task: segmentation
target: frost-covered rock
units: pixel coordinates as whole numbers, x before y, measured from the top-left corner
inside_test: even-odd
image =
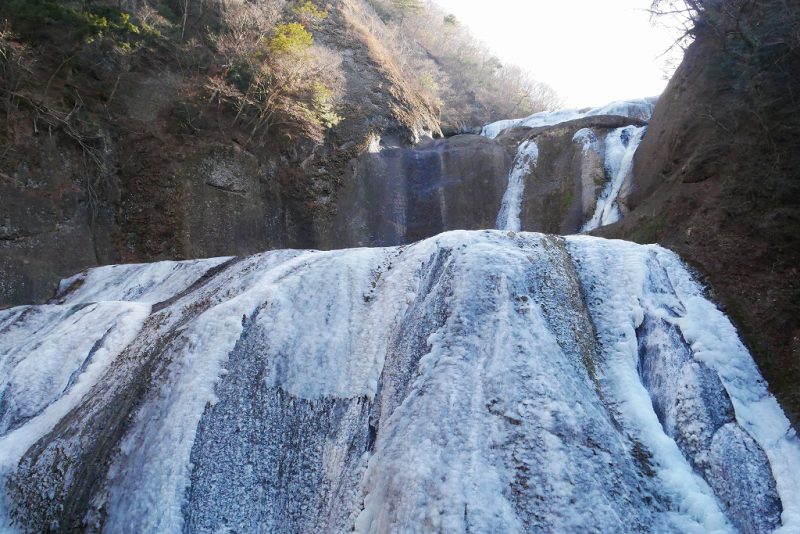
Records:
[[[503,120],[484,126],[481,135],[491,138],[495,138],[504,132],[516,127],[526,127],[533,128],[554,125],[586,117],[597,116],[620,116],[644,122],[648,122],[652,116],[658,97],[651,97],[637,100],[617,101],[598,108],[567,109],[541,112],[525,118]]]
[[[3,526],[9,531],[71,530],[117,532],[544,532],[762,532],[781,522],[784,533],[800,527],[800,494],[794,477],[800,466],[800,445],[727,319],[709,303],[676,256],[660,248],[591,238],[492,231],[458,231],[403,247],[333,251],[274,251],[250,257],[95,269],[63,283],[58,304],[0,311],[0,361],[5,369],[27,369],[33,380],[7,380],[3,397],[8,415],[0,442]],[[62,350],[40,350],[56,338]],[[102,314],[82,323],[80,312]]]
[[[639,369],[643,384],[648,389],[656,412],[667,435],[674,439],[679,448],[695,469],[701,473],[714,491],[732,522],[741,533],[769,533],[780,525],[781,503],[773,478],[764,475],[770,471],[769,460],[760,446],[736,421],[734,407],[718,374],[701,361],[695,359],[691,349],[683,339],[677,326],[669,321],[686,311],[676,310],[673,302],[654,303],[654,299],[646,299],[645,316],[637,332],[639,343]],[[667,275],[652,277],[653,272],[658,272],[660,266],[652,265],[648,281],[668,282]]]

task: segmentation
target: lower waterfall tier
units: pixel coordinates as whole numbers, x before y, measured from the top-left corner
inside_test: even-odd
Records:
[[[727,318],[711,303],[676,255],[662,248],[581,236],[562,238],[532,233],[455,231],[402,247],[331,251],[274,251],[249,257],[95,268],[63,282],[55,303],[0,310],[0,475],[3,479],[0,526],[8,531],[203,532],[764,532],[800,530],[800,444]]]

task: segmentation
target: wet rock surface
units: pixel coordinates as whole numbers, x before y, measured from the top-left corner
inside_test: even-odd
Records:
[[[462,135],[430,142],[416,148],[389,148],[360,156],[356,161],[354,173],[337,196],[337,214],[323,239],[332,249],[344,246],[390,246],[410,243],[448,230],[493,228],[511,164],[510,157],[500,144],[479,135]]]

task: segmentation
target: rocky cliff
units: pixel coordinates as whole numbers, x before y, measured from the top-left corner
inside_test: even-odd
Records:
[[[392,52],[379,38],[380,23],[362,2],[343,0],[332,4],[325,17],[314,25],[315,46],[324,46],[342,75],[341,120],[322,140],[313,140],[278,125],[258,137],[232,107],[223,104],[213,83],[220,76],[232,76],[218,43],[201,41],[203,34],[187,44],[176,44],[179,38],[151,34],[134,48],[116,34],[84,42],[73,38],[73,27],[47,18],[54,3],[46,0],[25,7],[13,2],[2,7],[21,33],[2,32],[3,149],[0,160],[0,305],[49,299],[57,279],[95,264],[244,254],[277,247],[306,247],[327,245],[318,235],[336,211],[333,199],[351,161],[378,135],[407,146],[440,131],[435,109],[403,78]],[[209,21],[219,25],[219,13],[210,8],[193,14],[186,32]],[[25,25],[28,8],[45,23],[32,29]],[[291,16],[291,4],[265,1],[265,8],[285,5]]]
[[[157,39],[132,52],[103,39],[63,52],[70,40],[54,23],[24,38],[2,33],[3,149],[0,160],[0,306],[50,299],[59,279],[91,266],[111,263],[234,255],[281,247],[320,248],[403,244],[448,230],[496,227],[566,234],[587,231],[644,242],[660,242],[678,251],[700,272],[741,329],[772,387],[797,422],[800,345],[798,266],[798,105],[798,16],[796,6],[769,0],[733,4],[730,10],[709,2],[698,19],[695,40],[654,112],[652,101],[534,115],[487,125],[481,134],[435,139],[440,133],[436,107],[405,77],[379,19],[360,1],[334,2],[314,27],[314,37],[341,65],[343,91],[340,122],[317,141],[276,128],[258,138],[207,88],[208,80],[232,72],[212,43],[178,50],[168,40]],[[198,20],[216,16],[211,9]]]
[[[182,108],[198,105],[187,92],[196,79],[176,73],[153,74],[149,65],[139,66],[144,71],[124,74],[124,85],[114,85],[114,102],[101,106],[122,119],[106,125],[101,141],[101,167],[87,169],[83,147],[57,129],[43,134],[25,130],[29,116],[22,102],[12,125],[18,138],[5,156],[4,217],[2,304],[41,301],[51,297],[58,279],[88,266],[124,261],[213,257],[283,247],[330,249],[364,245],[383,246],[409,243],[447,230],[493,228],[512,172],[524,184],[520,216],[526,230],[575,233],[589,222],[619,166],[607,159],[606,140],[611,131],[642,126],[652,111],[652,100],[582,112],[545,113],[535,127],[516,122],[492,135],[469,134],[433,140],[438,124],[425,106],[392,70],[380,63],[374,44],[350,4],[342,3],[318,32],[331,45],[345,46],[343,68],[348,80],[343,119],[323,144],[306,143],[248,144],[243,131],[223,125],[229,116],[218,110],[199,107],[191,125],[183,122]],[[514,170],[521,143],[541,147],[538,165]]]
[[[279,17],[316,17],[313,36],[342,78],[341,117],[325,106],[326,91],[288,97],[282,123],[261,115],[242,79],[243,65],[223,60],[223,44],[194,42],[199,24],[173,22],[174,40],[85,42],[65,56],[56,46],[74,37],[46,28],[43,42],[0,34],[5,148],[0,153],[0,305],[25,304],[0,311],[0,529],[29,531],[178,532],[262,531],[411,532],[797,532],[800,528],[800,443],[795,430],[800,412],[800,307],[798,219],[800,16],[797,7],[779,0],[697,3],[695,40],[663,97],[593,109],[550,112],[488,124],[478,133],[441,138],[436,106],[408,79],[385,41],[381,22],[357,0],[342,0],[321,13],[314,3],[280,5]],[[660,247],[591,237],[536,234],[533,230],[562,234],[589,233],[667,245],[682,256]],[[77,13],[37,0],[28,14],[47,7],[50,24]],[[325,124],[304,124],[313,113],[324,113]],[[139,260],[219,257],[140,264]],[[264,53],[263,43],[237,58]],[[217,21],[211,8],[196,20]],[[246,9],[273,4],[241,2]],[[126,20],[109,19],[127,32]]]
[[[624,203],[630,185],[623,191],[607,192],[616,172],[631,183],[633,176],[629,166],[621,172],[614,137],[627,129],[643,130],[648,114],[633,106],[637,113],[591,116],[560,122],[562,118],[547,114],[555,124],[533,128],[517,124],[493,137],[469,134],[424,142],[412,147],[382,147],[378,144],[354,160],[335,196],[337,213],[320,233],[319,242],[325,249],[355,246],[384,246],[404,244],[454,229],[506,228],[498,219],[498,209],[514,194],[519,225],[513,229],[567,234],[579,232],[587,224],[597,226],[601,221],[591,222],[596,211],[601,211],[607,194]],[[536,152],[533,160],[523,147]],[[631,139],[630,153],[635,151],[635,140]]]
[[[716,298],[722,303],[741,329],[771,387],[797,423],[800,412],[800,277],[800,140],[800,101],[800,12],[796,3],[762,0],[755,2],[707,3],[696,30],[696,38],[657,105],[647,133],[634,159],[638,187],[629,197],[630,215],[619,224],[600,230],[598,234],[646,242],[659,242],[678,252],[704,275]]]

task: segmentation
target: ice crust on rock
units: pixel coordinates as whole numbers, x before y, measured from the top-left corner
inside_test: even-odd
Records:
[[[139,332],[150,311],[149,304],[110,301],[92,304],[65,306],[26,306],[0,311],[0,481],[5,481],[26,451],[47,434],[73,409],[100,379],[106,369]],[[15,531],[11,528],[7,495],[4,490],[0,495],[0,531]]]
[[[581,143],[583,153],[592,150],[597,153],[600,153],[600,144],[596,134],[592,128],[582,128],[573,135],[572,141]]]
[[[728,318],[704,297],[702,288],[675,254],[655,245],[643,246],[621,241],[575,236],[567,238],[568,247],[578,270],[597,333],[601,359],[614,363],[614,372],[606,377],[611,403],[620,407],[618,413],[639,429],[661,470],[660,477],[675,502],[708,530],[771,532],[800,532],[800,488],[795,475],[800,467],[800,442],[774,397],[770,395],[753,361]],[[715,494],[722,513],[727,512],[730,521],[726,527],[710,505],[709,497]],[[704,462],[710,472],[700,479]],[[701,470],[689,470],[691,464],[700,465]],[[764,474],[771,470],[773,481]],[[774,523],[780,514],[781,526]]]
[[[59,285],[58,294],[64,296],[56,298],[64,303],[76,304],[89,302],[118,301],[142,302],[149,304],[155,304],[164,301],[186,289],[207,272],[231,259],[224,257],[200,260],[174,261],[165,261],[148,264],[135,264],[113,265],[94,268],[62,281]]]
[[[769,531],[779,517],[783,534],[800,530],[800,444],[727,318],[710,303],[677,257],[663,248],[580,236],[564,238],[528,233],[456,231],[403,247],[333,251],[274,251],[246,258],[166,267],[161,264],[87,274],[80,292],[113,300],[75,303],[0,311],[0,361],[33,362],[42,357],[31,340],[58,334],[71,368],[50,375],[73,381],[71,386],[11,388],[16,404],[0,442],[5,530],[13,531],[88,525],[103,532],[517,532],[702,532]],[[81,465],[108,465],[101,480],[86,480]],[[121,413],[124,426],[108,429],[109,415]],[[91,361],[83,366],[94,340],[102,340]],[[779,495],[779,508],[764,508]]]
[[[595,108],[568,109],[540,112],[525,118],[501,120],[484,126],[481,133],[484,137],[494,138],[506,131],[516,127],[528,127],[533,128],[553,125],[590,116],[613,115],[626,117],[646,122],[650,120],[657,101],[657,96],[648,98],[613,102],[604,106]]]

